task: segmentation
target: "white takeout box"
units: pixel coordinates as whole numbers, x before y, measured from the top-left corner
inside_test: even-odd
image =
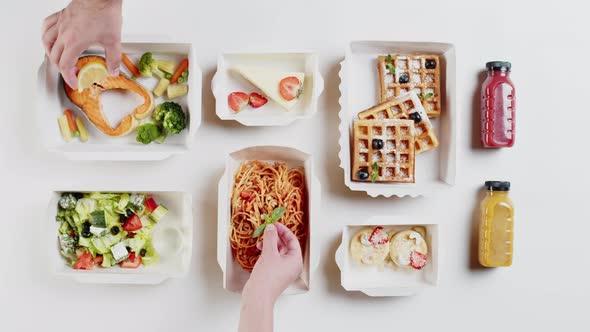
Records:
[[[189,270],[192,252],[193,228],[192,199],[190,194],[178,191],[114,190],[106,190],[93,188],[89,190],[61,190],[52,192],[48,208],[47,216],[44,222],[47,227],[48,243],[48,252],[51,271],[58,277],[70,278],[82,283],[123,284],[158,284],[169,278],[183,277]],[[60,222],[54,221],[58,210],[58,202],[62,192],[80,192],[84,193],[95,192],[126,192],[151,193],[158,204],[162,204],[169,210],[166,215],[154,228],[152,235],[152,244],[160,256],[160,260],[156,264],[146,267],[142,265],[136,269],[130,269],[122,268],[117,265],[109,268],[103,268],[96,266],[91,270],[75,270],[67,264],[66,260],[61,256],[58,238]]]
[[[345,55],[345,59],[341,64],[340,76],[341,80],[340,87],[341,94],[340,101],[341,109],[339,113],[340,121],[339,129],[340,133],[339,146],[340,167],[344,170],[344,182],[352,191],[364,191],[372,197],[382,195],[386,197],[396,196],[400,197],[408,195],[414,197],[421,195],[426,195],[453,186],[455,181],[456,143],[455,75],[456,75],[455,50],[453,44],[425,42],[354,41],[350,43]],[[421,53],[439,54],[441,67],[441,84],[442,106],[441,118],[431,119],[441,145],[435,149],[416,155],[415,166],[415,183],[382,183],[356,182],[351,180],[352,156],[352,136],[353,120],[357,118],[358,113],[379,103],[379,78],[376,59],[378,55],[395,54],[400,53],[404,54]]]
[[[279,53],[275,52],[251,52],[247,53],[223,53],[218,56],[218,66],[217,71],[212,81],[212,90],[216,100],[216,113],[221,120],[234,120],[246,126],[282,126],[287,125],[298,119],[310,118],[317,112],[318,100],[324,88],[324,82],[319,70],[318,59],[316,53],[305,52]],[[228,95],[233,92],[239,91],[247,93],[256,92],[264,95],[264,93],[241,76],[232,69],[235,65],[245,65],[285,71],[305,72],[303,90],[300,99],[294,107],[287,111],[270,99],[268,103],[259,108],[255,109],[249,106],[238,113],[233,112],[228,105]]]
[[[406,216],[374,216],[360,224],[345,226],[342,232],[342,241],[335,254],[336,263],[341,271],[341,285],[348,291],[360,291],[370,296],[378,297],[387,296],[405,296],[412,295],[425,288],[437,286],[438,282],[439,244],[439,233],[438,224],[433,224],[419,218]],[[426,230],[426,240],[428,246],[427,265],[420,271],[396,267],[392,267],[394,263],[381,267],[363,265],[355,261],[350,254],[350,243],[352,239],[359,231],[369,226],[383,226],[385,230],[399,231],[417,226],[423,226]]]
[[[169,135],[163,144],[153,143],[146,145],[136,142],[136,130],[123,137],[110,137],[104,134],[93,125],[79,108],[71,102],[65,94],[62,77],[46,56],[38,72],[37,122],[43,144],[48,150],[63,153],[70,160],[161,160],[176,154],[188,151],[193,143],[195,134],[201,122],[201,85],[202,75],[192,43],[166,43],[122,42],[122,50],[137,64],[139,58],[145,52],[153,52],[155,58],[176,60],[177,64],[185,57],[189,59],[188,94],[173,100],[181,105],[188,116],[187,128],[177,135]],[[105,115],[114,127],[124,115],[130,113],[143,99],[132,93],[126,94],[112,90],[102,94],[101,99]],[[89,134],[88,142],[82,143],[77,137],[68,143],[62,138],[57,120],[68,107],[77,115],[82,115]],[[139,78],[137,81],[151,92],[158,83],[158,78]],[[90,49],[82,55],[105,55],[101,49]],[[165,95],[161,97],[154,96],[154,106],[169,99]],[[121,64],[120,71],[130,77],[131,75],[125,66]],[[151,122],[151,116],[141,122]]]
[[[306,242],[306,248],[303,248],[303,271],[299,278],[284,291],[283,295],[297,294],[307,292],[311,286],[311,275],[319,263],[319,255],[318,248],[312,237],[314,229],[314,218],[318,221],[320,210],[320,200],[321,190],[319,181],[313,174],[313,163],[311,155],[300,151],[294,148],[278,146],[257,146],[242,149],[229,154],[227,158],[225,171],[219,183],[218,192],[218,219],[217,260],[223,272],[223,284],[225,289],[232,292],[241,292],[246,282],[250,278],[250,273],[244,270],[236,263],[232,253],[229,241],[229,236],[231,209],[231,194],[234,182],[235,173],[242,161],[257,160],[270,162],[275,161],[287,162],[290,167],[304,167],[307,192],[308,216],[308,238]]]

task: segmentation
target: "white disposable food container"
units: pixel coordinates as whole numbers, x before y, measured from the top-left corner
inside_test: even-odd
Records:
[[[298,119],[310,118],[317,112],[318,100],[324,88],[324,82],[319,70],[317,54],[309,52],[295,52],[289,53],[267,52],[248,53],[223,53],[218,56],[218,66],[217,71],[212,81],[212,90],[216,100],[216,113],[221,120],[235,120],[246,126],[282,126],[287,125]],[[265,94],[232,69],[235,65],[244,65],[289,72],[305,72],[303,90],[300,99],[294,107],[287,111],[270,99],[267,104],[255,109],[249,106],[237,114],[228,107],[228,95],[233,92],[241,91],[247,93],[255,92]]]
[[[344,171],[344,182],[352,191],[365,191],[369,195],[375,197],[381,195],[387,197],[396,196],[400,197],[408,195],[414,197],[421,195],[426,195],[453,186],[455,181],[456,141],[455,76],[456,72],[455,57],[455,50],[453,44],[425,42],[354,41],[350,43],[345,55],[345,59],[341,64],[340,76],[341,80],[340,86],[341,96],[339,101],[341,108],[339,113],[340,121],[339,129],[340,135],[339,141],[340,149],[340,166]],[[419,53],[439,54],[441,67],[441,80],[442,112],[439,118],[431,119],[439,140],[440,144],[436,149],[416,155],[415,166],[415,183],[382,183],[356,182],[351,180],[352,156],[352,136],[353,120],[357,118],[358,113],[379,103],[379,77],[376,62],[377,56],[398,53],[406,54]]]
[[[405,296],[412,295],[425,288],[437,286],[438,280],[439,246],[439,233],[438,224],[432,224],[420,218],[405,216],[374,216],[360,224],[345,226],[342,232],[342,241],[336,252],[335,258],[338,266],[341,271],[341,286],[348,291],[360,291],[370,296]],[[421,271],[396,267],[390,262],[382,267],[366,266],[355,261],[350,254],[350,242],[357,233],[364,228],[372,226],[383,226],[385,230],[399,231],[417,226],[423,226],[426,230],[426,240],[428,247],[427,264]]]
[[[84,283],[129,284],[158,284],[171,277],[182,277],[188,272],[192,253],[193,229],[192,200],[191,195],[180,191],[113,190],[93,188],[89,190],[62,190],[52,192],[48,208],[47,216],[44,222],[47,227],[49,263],[52,273],[59,277],[69,278]],[[161,258],[158,262],[148,267],[141,266],[136,269],[121,268],[117,265],[109,268],[103,268],[96,266],[91,270],[75,270],[67,264],[66,260],[61,256],[58,238],[60,223],[55,221],[58,208],[58,202],[62,192],[129,192],[151,193],[158,204],[163,204],[168,210],[167,214],[154,228],[152,235],[152,243]]]
[[[320,198],[321,190],[319,181],[313,174],[313,163],[311,155],[293,148],[277,146],[257,146],[243,149],[229,154],[227,158],[225,171],[219,183],[218,192],[218,235],[217,260],[223,272],[223,284],[225,289],[232,292],[241,292],[250,275],[248,271],[243,270],[236,262],[232,253],[229,241],[229,236],[231,212],[231,196],[235,173],[242,161],[257,160],[270,162],[275,161],[286,162],[291,167],[304,167],[308,200],[308,238],[306,242],[306,248],[303,248],[304,262],[303,270],[299,278],[288,287],[282,294],[286,295],[307,292],[311,286],[311,275],[319,263],[319,252],[312,236],[315,228],[315,222],[319,219],[320,207]]]
[[[167,158],[174,154],[186,152],[190,149],[196,132],[201,122],[201,84],[202,76],[192,44],[188,43],[167,43],[127,42],[122,44],[122,49],[136,65],[142,53],[151,51],[156,59],[167,59],[174,60],[178,63],[184,58],[189,58],[188,94],[173,100],[181,105],[188,116],[187,128],[177,135],[168,136],[163,144],[152,143],[146,146],[136,141],[136,130],[124,137],[111,137],[104,134],[89,121],[81,110],[69,100],[65,93],[61,76],[56,67],[45,58],[38,71],[38,81],[37,120],[42,142],[48,150],[63,153],[67,158],[75,160],[159,160]],[[136,105],[143,103],[143,99],[133,93],[126,93],[115,90],[102,92],[101,101],[105,115],[114,128],[122,117],[132,112]],[[82,143],[77,137],[68,143],[61,136],[57,120],[68,107],[76,114],[83,117],[89,136],[88,142]],[[136,81],[152,92],[158,82],[158,78],[140,78]],[[84,55],[104,55],[101,49],[89,49]],[[165,93],[162,97],[154,97],[154,105],[168,100]],[[131,75],[125,66],[121,64],[120,71],[130,77]],[[142,120],[142,123],[152,121],[150,117]]]

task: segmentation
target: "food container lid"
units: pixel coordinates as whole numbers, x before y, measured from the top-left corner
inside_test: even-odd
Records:
[[[511,63],[506,61],[492,61],[486,63],[486,68],[489,72],[490,70],[497,71],[511,71]]]
[[[487,181],[485,182],[485,186],[488,190],[497,191],[509,191],[510,189],[510,182],[506,181]]]

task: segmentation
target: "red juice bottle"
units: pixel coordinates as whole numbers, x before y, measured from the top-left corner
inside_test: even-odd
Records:
[[[481,140],[484,147],[489,148],[512,147],[514,143],[515,135],[515,90],[514,85],[510,79],[511,63],[500,61],[486,62],[487,77],[482,86],[481,94],[482,98],[481,113]]]

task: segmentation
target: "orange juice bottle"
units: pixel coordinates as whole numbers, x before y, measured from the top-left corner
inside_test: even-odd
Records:
[[[479,260],[480,264],[486,267],[495,267],[510,266],[512,263],[513,251],[513,226],[514,210],[512,202],[508,196],[510,186],[510,182],[498,181],[486,181],[485,186],[487,190],[486,196],[481,203],[481,212],[479,230]]]

